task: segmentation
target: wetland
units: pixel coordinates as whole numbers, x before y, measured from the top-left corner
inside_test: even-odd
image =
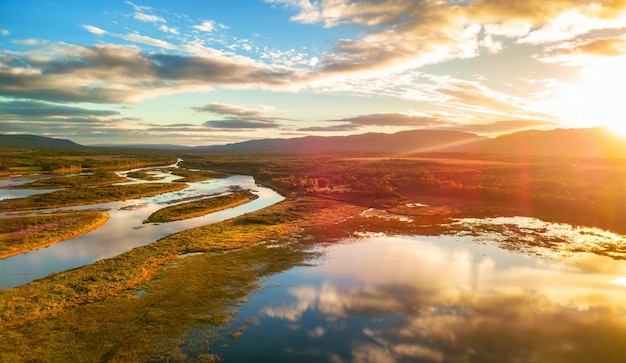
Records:
[[[626,242],[621,215],[625,203],[626,165],[614,160],[579,160],[547,158],[524,160],[503,156],[432,154],[398,158],[381,155],[342,155],[330,157],[308,154],[271,153],[258,155],[182,153],[177,164],[148,165],[95,177],[70,176],[67,184],[47,175],[3,179],[3,185],[18,190],[38,179],[41,188],[66,188],[60,191],[156,185],[176,185],[179,189],[148,196],[131,194],[125,199],[79,204],[56,202],[39,208],[37,202],[20,209],[18,199],[6,198],[1,221],[13,227],[5,233],[30,230],[29,224],[7,223],[12,219],[90,211],[110,214],[109,221],[93,231],[50,246],[0,260],[3,289],[0,293],[0,360],[27,361],[45,358],[51,361],[248,361],[252,360],[322,362],[572,362],[619,361],[626,356]],[[184,219],[172,222],[142,223],[158,211]],[[42,200],[58,191],[40,193]],[[167,161],[177,158],[149,156]]]

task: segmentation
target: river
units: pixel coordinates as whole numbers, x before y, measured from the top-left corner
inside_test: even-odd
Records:
[[[145,198],[64,208],[59,208],[37,211],[39,213],[59,212],[74,210],[100,210],[110,214],[110,219],[101,227],[84,235],[46,247],[0,260],[0,290],[21,285],[50,274],[90,264],[98,260],[109,258],[121,254],[134,248],[146,245],[168,235],[187,229],[218,222],[261,209],[285,199],[274,191],[256,184],[253,178],[249,176],[236,175],[231,177],[188,183],[188,188],[178,191]],[[243,205],[191,219],[159,224],[143,224],[144,220],[156,210],[196,198],[227,192],[233,186],[252,190],[259,198]],[[141,168],[160,179],[152,182],[170,182],[179,178],[171,174],[167,169],[178,166],[174,165],[150,168]],[[29,182],[22,179],[3,180],[5,186],[15,186]],[[31,189],[11,189],[12,195],[30,195]],[[131,182],[141,183],[148,182],[131,178]],[[124,176],[131,171],[121,171],[117,174]]]

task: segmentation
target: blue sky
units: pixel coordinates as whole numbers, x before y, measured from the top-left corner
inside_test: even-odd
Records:
[[[411,129],[453,129],[491,136],[520,130],[604,126],[626,135],[626,112],[621,104],[626,85],[626,0],[587,2],[575,0],[538,1],[375,0],[363,1],[334,0],[164,1],[116,1],[21,0],[0,3],[0,133],[26,133],[70,139],[83,144],[132,143],[163,143],[193,145],[221,144],[259,138],[316,135],[340,135],[371,132],[394,132]]]

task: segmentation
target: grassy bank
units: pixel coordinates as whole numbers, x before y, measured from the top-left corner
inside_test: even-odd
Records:
[[[199,200],[180,204],[160,209],[149,216],[144,223],[159,223],[180,220],[202,216],[211,213],[241,205],[259,197],[248,191],[238,191],[227,195]]]
[[[41,179],[25,185],[26,188],[75,188],[107,185],[127,181],[127,179],[110,172],[100,172],[88,175],[80,175],[68,177],[54,177],[46,179]]]
[[[6,211],[18,211],[82,205],[109,202],[151,196],[183,189],[188,186],[185,184],[159,183],[145,184],[121,185],[99,187],[95,188],[75,188],[44,194],[34,195],[24,198],[6,200],[0,203],[0,208]]]
[[[137,171],[133,172],[128,172],[126,175],[131,178],[146,180],[157,180],[162,178],[155,177],[153,174],[150,174],[144,171]]]
[[[209,180],[215,178],[223,178],[228,176],[227,174],[208,170],[195,170],[181,169],[177,169],[171,172],[173,173],[171,174],[183,177],[182,179],[175,180],[178,182],[193,182]]]
[[[206,324],[218,324],[227,321],[230,315],[228,308],[247,295],[255,286],[260,276],[285,269],[301,262],[305,254],[291,243],[290,237],[307,229],[331,225],[359,212],[361,208],[341,203],[308,198],[287,200],[262,210],[230,220],[177,233],[152,244],[94,264],[54,275],[23,286],[0,292],[0,361],[26,361],[46,357],[52,361],[139,361],[180,359],[180,343],[190,328]],[[205,252],[199,255],[178,259],[182,253]],[[141,298],[133,295],[139,288],[146,292]],[[259,243],[265,241],[278,249]]]
[[[109,217],[107,213],[87,211],[86,212],[68,213],[24,217],[6,218],[0,219],[0,258],[3,258],[46,246],[87,233],[97,228],[106,222]]]

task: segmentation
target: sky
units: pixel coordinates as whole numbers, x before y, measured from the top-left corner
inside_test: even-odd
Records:
[[[626,0],[585,1],[577,0],[475,0],[240,0],[236,1],[202,0],[168,1],[0,0],[0,134],[31,134],[69,139],[82,144],[148,144],[213,145],[265,138],[286,138],[310,135],[332,136],[373,132],[391,133],[413,129],[456,130],[491,136],[523,130],[604,126],[626,137]]]

